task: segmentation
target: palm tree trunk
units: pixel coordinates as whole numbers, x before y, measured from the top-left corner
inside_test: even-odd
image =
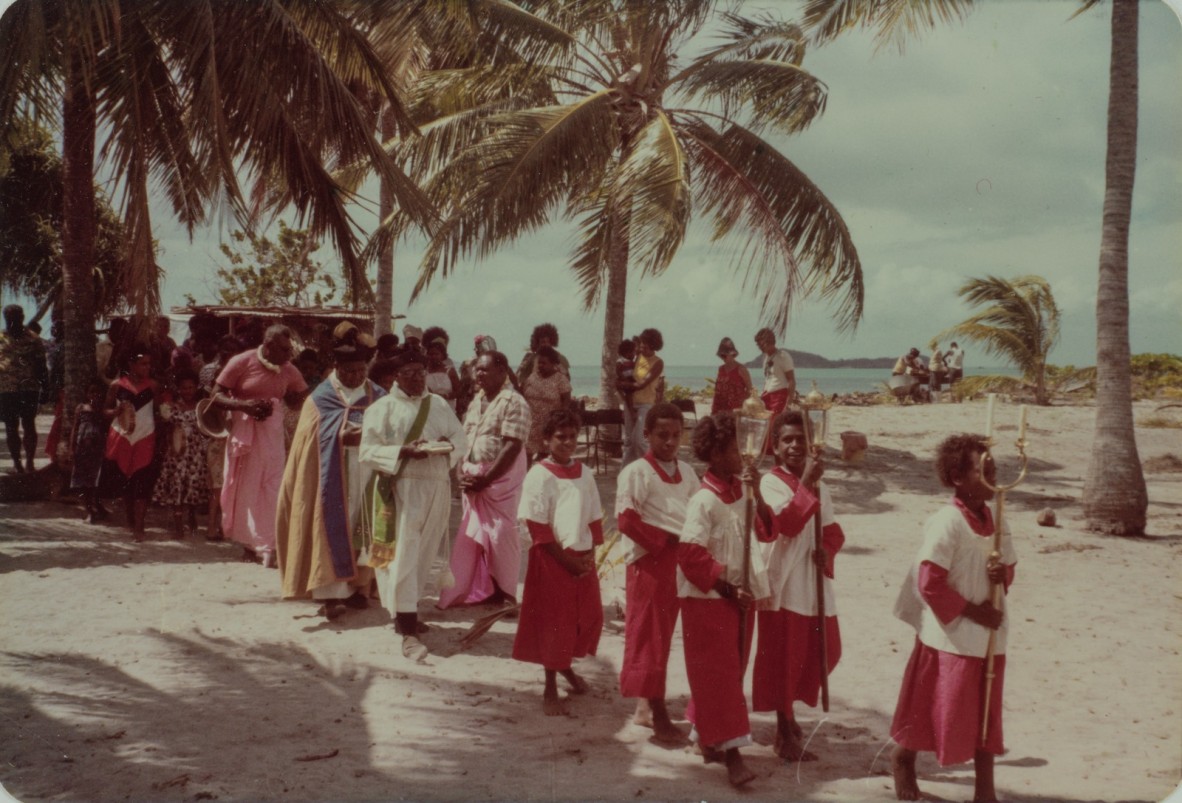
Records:
[[[93,272],[96,232],[93,164],[96,127],[96,112],[93,97],[83,78],[79,56],[74,55],[68,64],[64,95],[62,144],[63,156],[62,296],[65,373],[65,411],[72,411],[83,401],[87,384],[96,373],[95,353],[96,349]],[[62,443],[70,443],[72,415],[63,415]]]
[[[630,215],[629,204],[626,200],[612,214],[616,217],[611,226],[612,238],[609,253],[601,361],[600,409],[618,407],[620,400],[615,385],[615,365],[618,354],[618,347],[624,336],[627,284],[630,248]]]
[[[374,325],[375,336],[379,337],[392,331],[394,268],[394,245],[391,241],[387,246],[382,248],[377,259],[377,268]],[[394,212],[394,195],[388,181],[383,178],[380,185],[380,205],[379,220],[383,222]],[[383,142],[388,142],[395,134],[394,120],[388,105],[383,110],[381,117],[381,134]]]
[[[1106,177],[1097,302],[1097,361],[1095,430],[1091,458],[1084,487],[1083,504],[1088,529],[1116,535],[1132,535],[1144,533],[1148,498],[1135,440],[1131,395],[1131,373],[1128,325],[1128,242],[1135,168],[1138,102],[1138,0],[1114,0],[1113,6]]]

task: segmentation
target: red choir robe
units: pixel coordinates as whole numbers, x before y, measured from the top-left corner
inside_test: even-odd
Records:
[[[925,542],[896,604],[896,615],[918,629],[915,645],[906,667],[891,728],[891,738],[910,751],[934,751],[941,766],[970,761],[979,747],[988,629],[961,616],[967,602],[981,603],[989,599],[989,582],[984,578],[989,546],[978,541],[993,536],[994,522],[987,507],[982,520],[954,499],[952,503],[932,516],[925,527]],[[1006,613],[997,636],[989,713],[989,734],[984,750],[997,756],[1005,752],[1002,728],[1002,700],[1005,670],[1005,646],[1009,617]],[[1016,559],[1008,531],[1002,538],[1002,561],[1006,568],[1005,590],[1013,580]]]
[[[546,670],[570,670],[573,659],[596,654],[603,618],[598,575],[594,570],[577,577],[568,572],[546,549],[546,544],[557,543],[566,550],[586,554],[603,541],[601,505],[593,476],[578,462],[564,467],[546,459],[535,465],[526,476],[518,516],[525,521],[532,540],[523,592],[520,616],[512,653],[514,659],[543,665]]]
[[[678,461],[673,475],[667,474],[649,450],[642,460],[631,463],[621,471],[617,485],[616,507],[619,530],[628,538],[624,655],[620,675],[620,693],[627,698],[663,699],[666,694],[667,663],[680,607],[677,591],[677,547],[669,538],[678,536],[684,524],[686,505],[698,486],[697,478],[689,464]]]
[[[827,674],[832,672],[841,658],[841,639],[832,584],[835,557],[845,540],[842,528],[835,522],[828,490],[822,483],[819,497],[783,467],[777,467],[763,477],[761,484],[763,498],[771,508],[774,538],[764,551],[772,594],[772,609],[758,612],[759,640],[753,668],[752,699],[754,711],[788,711],[796,700],[812,707],[817,705],[821,685],[819,620],[816,595],[816,568],[812,557],[814,549],[814,517],[820,510],[822,521],[822,542],[828,557],[824,575]]]
[[[690,500],[678,553],[678,592],[681,599],[686,668],[692,697],[686,716],[693,723],[698,741],[705,747],[723,750],[750,744],[750,728],[743,682],[754,624],[753,608],[743,619],[737,605],[712,589],[718,578],[739,586],[743,570],[745,505],[742,487],[736,478],[728,484],[707,471],[701,488]],[[749,579],[752,594],[756,600],[768,597],[767,574],[758,548],[751,548]],[[763,522],[756,516],[757,531]]]

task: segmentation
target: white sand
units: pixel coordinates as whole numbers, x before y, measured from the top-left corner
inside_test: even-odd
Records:
[[[649,732],[628,724],[632,705],[617,695],[622,620],[608,620],[598,657],[575,666],[593,685],[589,695],[571,700],[571,717],[547,718],[540,713],[541,670],[509,659],[514,623],[501,622],[468,652],[457,652],[458,639],[482,609],[439,613],[424,605],[431,659],[421,666],[403,659],[385,613],[376,606],[328,625],[315,615],[315,604],[278,600],[278,573],[238,562],[234,546],[164,540],[165,515],[153,514],[156,541],[134,546],[119,528],[83,526],[74,507],[47,503],[0,506],[0,678],[4,719],[0,783],[20,800],[49,799],[716,799],[733,797],[721,768],[649,742]],[[1064,407],[1031,410],[1031,476],[1007,498],[1020,561],[1010,600],[1013,617],[1005,699],[1006,756],[999,759],[995,778],[1002,797],[1025,800],[1162,799],[1175,788],[1182,765],[1182,599],[1178,580],[1182,538],[1182,473],[1149,473],[1150,537],[1120,540],[1083,532],[1079,501],[1092,431],[1091,408]],[[945,500],[931,469],[932,448],[947,432],[982,429],[985,405],[978,404],[836,409],[833,427],[866,432],[872,444],[864,463],[851,467],[832,460],[828,477],[848,541],[836,564],[844,656],[832,679],[832,712],[797,710],[819,762],[785,765],[770,752],[774,716],[752,715],[756,744],[744,752],[757,777],[744,799],[893,800],[884,747],[900,679],[914,634],[889,614],[892,600],[918,544],[921,522]],[[971,797],[972,765],[942,769],[926,754],[919,759],[920,789],[951,801]],[[1142,459],[1182,454],[1182,429],[1138,429]],[[671,660],[670,701],[676,717],[685,710],[687,691],[679,636]],[[605,605],[622,599],[622,567],[604,581]],[[1058,511],[1059,528],[1039,528],[1034,515],[1047,505]],[[1002,440],[1014,431],[1016,409],[999,408]],[[1003,449],[1002,478],[1014,470]],[[614,471],[602,488],[609,500]]]

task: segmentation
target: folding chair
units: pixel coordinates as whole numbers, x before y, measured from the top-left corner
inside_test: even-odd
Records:
[[[614,451],[622,451],[623,444],[622,429],[624,421],[622,409],[602,409],[596,411],[597,423],[593,454],[593,466],[598,473],[602,473],[600,467],[602,460],[603,470],[606,471],[609,456]],[[613,435],[611,427],[618,427],[621,435]]]

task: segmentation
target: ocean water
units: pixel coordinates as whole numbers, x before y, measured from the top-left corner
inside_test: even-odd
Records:
[[[878,391],[890,377],[890,369],[819,368],[796,370],[798,392],[807,393],[811,388],[811,382],[815,380],[820,391],[826,395]],[[667,386],[680,385],[688,388],[693,392],[699,392],[707,386],[707,379],[713,380],[717,375],[718,364],[712,365],[682,366],[667,365],[665,369]],[[572,395],[576,397],[585,396],[597,397],[599,393],[599,366],[587,366],[571,365]],[[996,373],[1006,375],[1016,375],[1014,370],[1006,368],[969,368],[965,374]],[[750,369],[755,387],[762,387],[763,376],[758,369]]]

